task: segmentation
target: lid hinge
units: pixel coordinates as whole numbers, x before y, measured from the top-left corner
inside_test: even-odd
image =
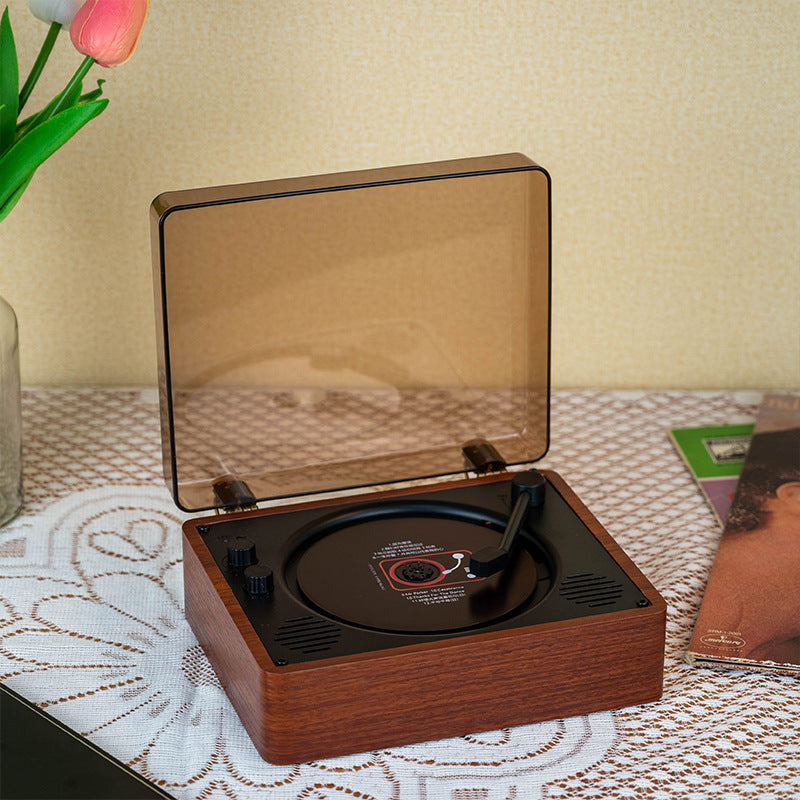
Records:
[[[247,484],[242,480],[231,474],[226,474],[216,479],[212,485],[215,496],[218,502],[217,513],[232,513],[242,511],[256,510],[257,506],[255,498]]]
[[[462,447],[466,470],[472,470],[480,475],[496,472],[502,472],[506,470],[507,464],[495,447],[484,439],[478,438],[466,442]]]

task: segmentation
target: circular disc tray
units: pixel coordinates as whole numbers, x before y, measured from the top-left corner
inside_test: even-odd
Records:
[[[476,577],[469,572],[470,554],[488,546],[497,546],[503,534],[488,525],[463,520],[409,515],[354,523],[329,533],[311,544],[300,556],[297,568],[298,585],[307,599],[325,613],[352,624],[389,632],[424,633],[453,631],[489,624],[510,613],[528,601],[535,591],[537,579],[537,564],[526,548],[518,546],[504,570],[486,578]]]

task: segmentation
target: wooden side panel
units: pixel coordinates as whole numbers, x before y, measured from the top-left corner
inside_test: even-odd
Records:
[[[244,615],[221,575],[215,582],[211,577],[217,570],[212,558],[196,533],[194,542],[184,533],[183,543],[185,608],[187,619],[222,685],[254,742],[263,740],[264,715],[263,670],[251,648],[253,642],[248,642],[238,628],[231,611],[234,606]],[[257,645],[262,646],[253,632]]]
[[[580,624],[539,626],[494,637],[477,637],[442,643],[434,650],[416,650],[379,658],[294,671],[268,677],[268,696],[275,699],[265,707],[269,736],[261,753],[273,763],[289,763],[453,736],[655,701],[662,692],[664,612],[648,609],[637,615],[626,612]]]

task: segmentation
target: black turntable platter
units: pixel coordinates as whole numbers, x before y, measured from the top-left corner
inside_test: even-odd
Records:
[[[351,624],[377,630],[410,633],[446,632],[466,629],[491,623],[513,612],[531,599],[537,584],[537,564],[526,548],[520,547],[509,568],[488,577],[478,577],[470,572],[470,554],[499,542],[502,532],[489,525],[457,518],[441,518],[399,514],[348,525],[315,540],[299,558],[297,569],[298,586],[309,602],[327,614]]]

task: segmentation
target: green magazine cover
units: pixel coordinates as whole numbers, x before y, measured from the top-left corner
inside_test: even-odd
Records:
[[[754,428],[754,424],[738,424],[735,425],[711,426],[671,429],[670,436],[678,451],[686,463],[719,521],[720,525],[724,526]]]

